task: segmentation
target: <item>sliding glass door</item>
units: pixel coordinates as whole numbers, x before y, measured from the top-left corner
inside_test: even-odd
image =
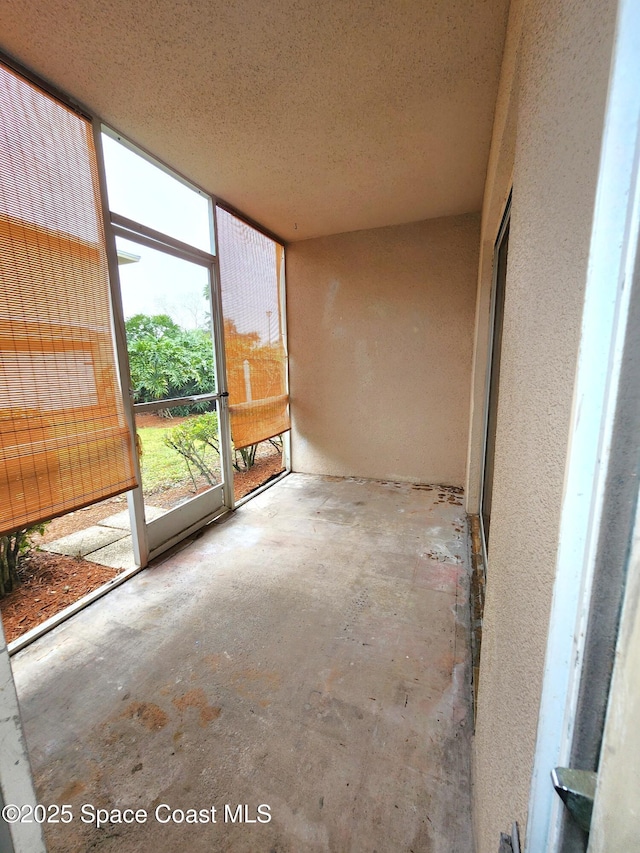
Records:
[[[503,323],[509,236],[510,207],[509,201],[495,246],[494,263],[494,274],[491,310],[491,337],[487,392],[485,438],[481,498],[481,523],[485,561],[486,566],[490,527],[493,488],[497,421],[498,409]]]

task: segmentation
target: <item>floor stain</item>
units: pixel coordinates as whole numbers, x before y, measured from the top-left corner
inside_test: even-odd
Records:
[[[60,795],[60,800],[63,802],[67,802],[71,799],[76,797],[86,789],[86,783],[76,780],[67,786]]]
[[[209,705],[207,698],[202,688],[197,688],[173,699],[174,706],[182,713],[191,707],[199,711],[200,715],[199,725],[203,727],[219,717],[221,713],[221,707]]]
[[[218,670],[218,669],[222,660],[222,654],[208,654],[204,656],[204,660],[214,673]]]
[[[337,678],[343,675],[342,671],[338,668],[332,667],[325,681],[324,688],[324,693],[329,694],[332,692],[334,683]]]
[[[139,721],[150,731],[162,729],[167,723],[169,718],[165,711],[153,703],[137,702],[130,703],[121,716]]]
[[[247,668],[230,674],[229,679],[237,693],[253,702],[257,702],[261,707],[265,708],[272,704],[270,700],[264,697],[264,693],[271,694],[280,689],[282,678],[280,672],[269,670],[263,670],[259,668]]]

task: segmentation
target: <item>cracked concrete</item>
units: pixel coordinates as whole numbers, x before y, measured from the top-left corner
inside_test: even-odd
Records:
[[[13,666],[40,802],[72,804],[74,821],[47,827],[49,850],[54,851],[221,851],[397,853],[471,853],[470,748],[471,729],[467,530],[460,497],[454,489],[293,474],[211,527],[182,550],[135,577],[14,657]],[[107,809],[143,808],[149,817],[144,824],[107,823],[100,828],[79,819],[83,803]],[[218,810],[215,823],[159,823],[154,810],[164,804],[174,809]],[[224,822],[224,805],[241,805],[243,817],[256,821],[260,804],[270,806],[269,823]]]

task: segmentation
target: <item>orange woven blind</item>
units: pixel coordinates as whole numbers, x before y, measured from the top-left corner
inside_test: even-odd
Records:
[[[130,442],[117,375],[111,325],[109,290],[103,226],[100,213],[95,151],[89,123],[10,70],[0,64],[0,534],[37,523],[136,486]]]
[[[217,213],[220,272],[232,439],[236,448],[241,448],[283,433],[290,428],[286,379],[286,356],[283,331],[282,298],[284,252],[283,247],[219,207]]]

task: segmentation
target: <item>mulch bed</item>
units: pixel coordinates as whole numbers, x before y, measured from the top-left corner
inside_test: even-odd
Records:
[[[245,496],[284,470],[280,453],[274,450],[273,454],[257,459],[253,467],[247,471],[241,473],[235,472],[234,479],[234,493],[236,501]]]
[[[0,607],[6,641],[10,642],[104,584],[117,575],[120,570],[105,567],[80,559],[50,553],[43,551],[33,550],[21,560],[19,572],[21,584],[14,591],[0,600]]]
[[[19,573],[21,583],[19,587],[0,601],[0,608],[6,641],[10,642],[104,584],[117,575],[120,570],[101,566],[88,561],[38,550],[36,546],[50,542],[98,523],[103,519],[127,508],[126,496],[118,496],[53,520],[47,526],[43,535],[34,538],[35,548],[22,558]],[[260,457],[249,471],[234,474],[234,490],[237,501],[283,470],[281,455],[274,448],[273,453]],[[170,507],[176,505],[181,499],[194,496],[191,481],[174,486],[151,499],[155,505]]]

